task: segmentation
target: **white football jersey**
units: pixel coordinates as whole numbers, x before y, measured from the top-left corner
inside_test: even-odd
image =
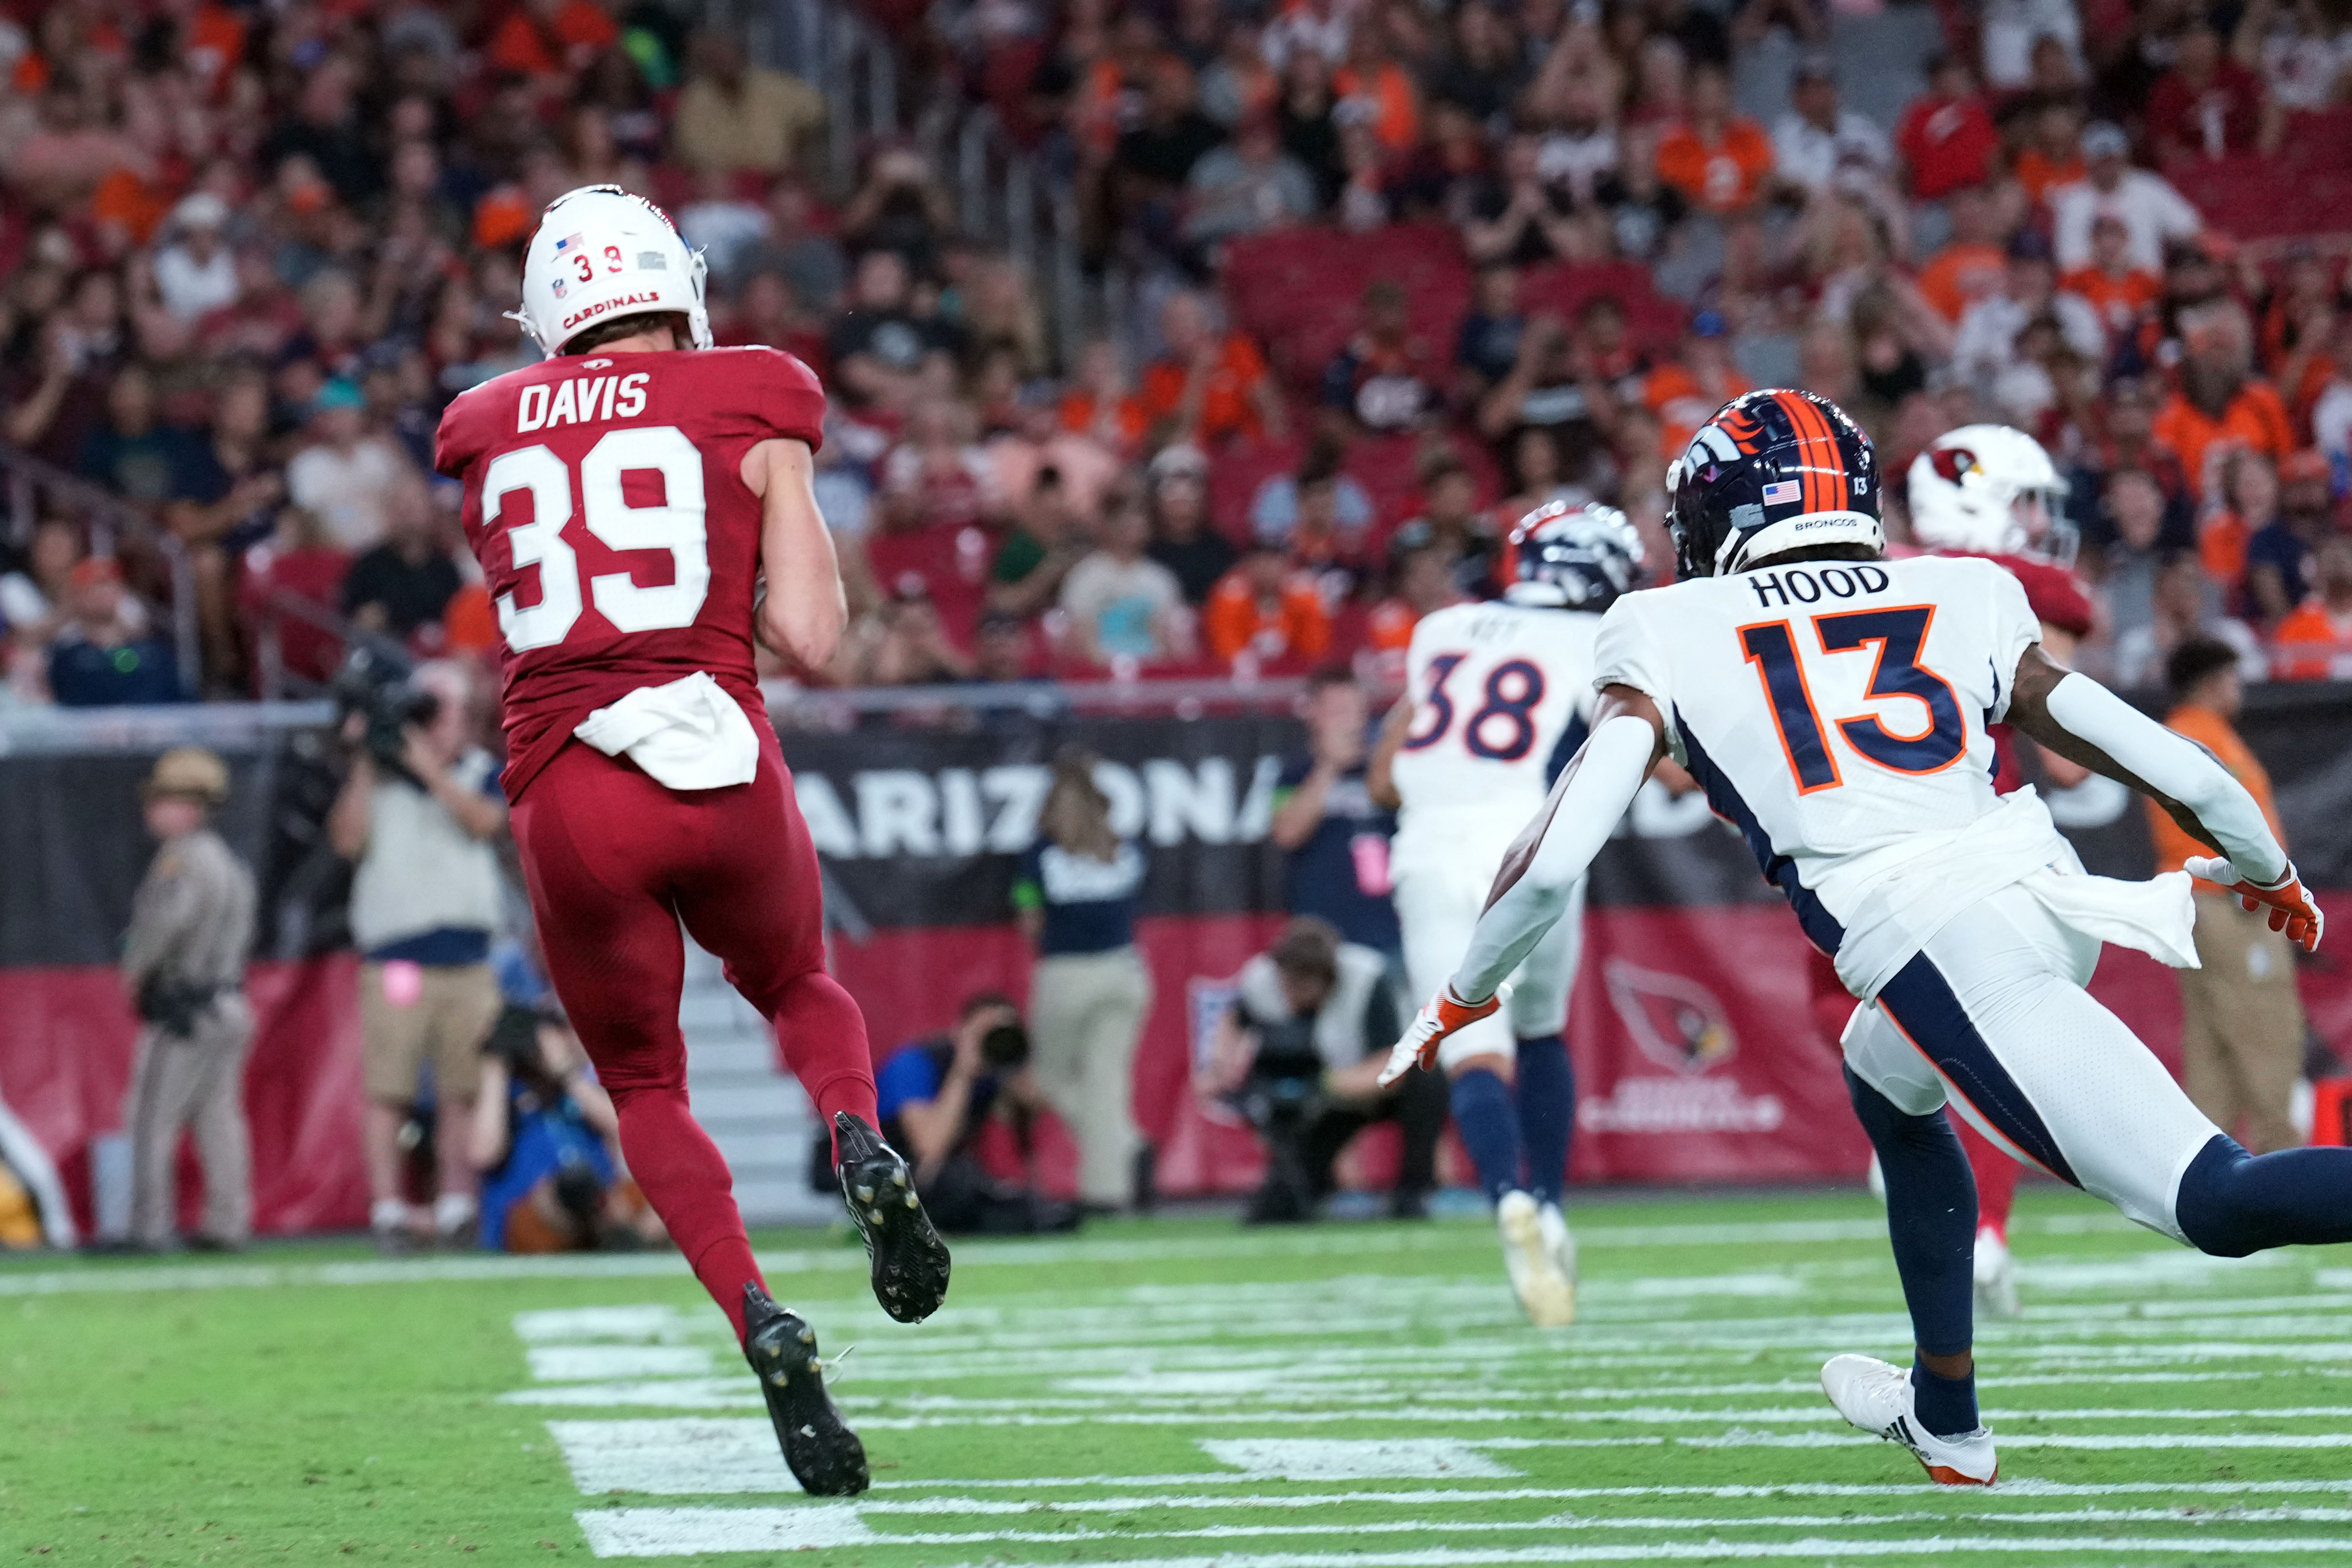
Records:
[[[1415,626],[1407,658],[1407,691],[1414,704],[1412,722],[1392,764],[1392,779],[1401,800],[1395,857],[1407,864],[1418,856],[1470,853],[1496,861],[1542,803],[1556,768],[1580,742],[1594,702],[1592,645],[1602,617],[1586,612],[1490,602],[1452,605],[1423,618]]]
[[[1783,887],[1816,945],[1835,952],[1841,925],[1874,910],[1864,900],[1927,855],[1966,855],[1966,830],[2000,806],[1992,786],[1996,747],[1987,729],[2005,715],[2020,655],[2040,639],[2040,626],[2016,578],[1986,559],[1923,557],[1871,563],[1814,562],[1695,580],[1621,598],[1605,616],[1593,652],[1597,685],[1624,684],[1651,695],[1666,719],[1669,747],[1705,789],[1716,811],[1739,828],[1767,876]]]

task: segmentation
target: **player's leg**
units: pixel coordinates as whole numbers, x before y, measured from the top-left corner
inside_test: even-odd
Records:
[[[679,877],[676,889],[679,911],[697,941],[722,960],[728,980],[773,1025],[783,1062],[799,1081],[828,1126],[845,1111],[872,1126],[877,1123],[871,1057],[862,1011],[824,967],[821,869],[772,734],[762,728],[761,768],[751,784],[740,789],[673,798],[688,805],[696,843],[692,874]]]
[[[1942,1113],[1947,1086],[1876,1009],[1854,1009],[1843,1038],[1845,1082],[1856,1113],[1879,1159],[1885,1190],[1890,1239],[1914,1329],[1915,1359],[1908,1371],[1864,1355],[1836,1356],[1823,1369],[1824,1390],[1849,1422],[1909,1447],[1934,1479],[1949,1484],[1989,1483],[1998,1468],[1990,1437],[1982,1430],[1976,1406],[1972,1354],[1972,1246],[1977,1217],[1973,1177],[1951,1124]]]
[[[1575,1077],[1564,1030],[1580,957],[1585,883],[1580,878],[1570,892],[1565,912],[1513,977],[1514,988],[1507,1009],[1516,1040],[1515,1095],[1530,1196],[1535,1199],[1546,1249],[1558,1271],[1573,1285],[1577,1276],[1574,1242],[1564,1218],[1563,1201],[1575,1117]]]
[[[872,1066],[862,1014],[847,993],[824,969],[821,870],[772,733],[762,727],[760,771],[746,787],[670,796],[679,844],[671,888],[687,930],[723,962],[729,980],[775,1025],[781,1052],[833,1132],[835,1172],[849,1213],[869,1249],[873,1290],[887,1312],[902,1322],[919,1322],[936,1310],[947,1289],[950,1256],[914,1192],[912,1172],[879,1135]]]
[[[2013,1317],[2021,1311],[2016,1287],[2016,1266],[2008,1244],[2008,1229],[2021,1166],[1984,1137],[1963,1115],[1951,1119],[1975,1180],[1978,1204],[1978,1228],[1975,1239],[1973,1274],[1979,1310],[1992,1316]]]
[[[692,1117],[686,1085],[686,1053],[677,1018],[684,972],[683,940],[665,890],[679,823],[668,792],[632,768],[578,745],[561,752],[514,808],[513,825],[551,979],[615,1111],[625,1164],[687,1260],[742,1340],[747,1287],[764,1287],[732,1197],[731,1175],[719,1151]]]

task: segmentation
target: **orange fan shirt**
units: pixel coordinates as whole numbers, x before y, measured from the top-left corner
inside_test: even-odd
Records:
[[[2153,274],[2136,269],[2127,270],[2118,277],[2095,267],[2086,267],[2063,275],[2060,287],[2083,298],[2092,305],[2111,334],[2124,334],[2161,295],[2161,281]]]
[[[1649,372],[1643,385],[1643,402],[1661,422],[1661,451],[1679,455],[1689,444],[1696,431],[1726,403],[1753,389],[1735,369],[1726,371],[1718,396],[1706,388],[1693,372],[1678,361],[1668,361]]]
[[[1921,270],[1916,283],[1921,294],[1949,321],[1958,322],[1970,304],[1999,290],[2004,281],[2007,262],[2000,246],[1954,241],[1937,253]]]
[[[1244,335],[1228,335],[1209,378],[1200,408],[1198,434],[1205,441],[1217,442],[1234,435],[1257,436],[1264,432],[1255,398],[1268,371],[1260,350]],[[1190,367],[1171,360],[1161,360],[1147,367],[1142,377],[1139,401],[1147,426],[1175,415],[1181,407]]]
[[[1753,204],[1775,162],[1769,139],[1754,120],[1736,117],[1727,123],[1720,142],[1709,145],[1686,123],[1677,125],[1661,140],[1654,157],[1658,177],[1697,206],[1717,213],[1735,211]]]
[[[2294,445],[2290,423],[2279,395],[2265,381],[2247,381],[2217,420],[2210,418],[2178,393],[2158,412],[2151,430],[2154,438],[2179,455],[2190,484],[2201,489],[2206,482],[2206,458],[2215,442],[2235,443],[2263,454],[2275,462],[2286,456]]]
[[[1262,660],[1291,655],[1307,659],[1321,657],[1330,642],[1329,618],[1311,577],[1295,572],[1286,581],[1277,601],[1270,603],[1256,597],[1243,569],[1235,568],[1218,582],[1202,611],[1203,639],[1213,658],[1229,662],[1246,648],[1255,651]]]
[[[2167,727],[2208,748],[2240,785],[2254,797],[2273,835],[2285,846],[2284,831],[2273,800],[2269,779],[2262,764],[2224,717],[2210,709],[2183,705],[2166,716]],[[2181,869],[2189,856],[2208,856],[2214,852],[2190,839],[2160,806],[2150,800],[2147,805],[2159,874]],[[2221,889],[2200,880],[2194,884],[2199,892],[2220,893]]]

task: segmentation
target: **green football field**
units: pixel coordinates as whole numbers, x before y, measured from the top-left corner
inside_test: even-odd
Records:
[[[2002,1447],[2003,1483],[1990,1491],[1934,1490],[1906,1453],[1843,1427],[1817,1390],[1820,1361],[1846,1349],[1907,1358],[1907,1335],[1877,1207],[1862,1196],[1594,1202],[1577,1211],[1585,1281],[1578,1326],[1542,1333],[1519,1321],[1483,1220],[1248,1232],[1213,1218],[1106,1225],[1079,1239],[963,1245],[947,1308],[919,1328],[890,1324],[866,1295],[863,1255],[840,1238],[774,1233],[760,1239],[776,1293],[814,1321],[828,1355],[854,1343],[835,1391],[866,1441],[877,1484],[857,1500],[807,1500],[794,1490],[721,1322],[674,1256],[378,1260],[352,1246],[274,1248],[225,1262],[0,1264],[0,1562],[143,1564],[623,1559],[866,1565],[1136,1563],[1291,1568],[1769,1560],[2039,1563],[2352,1563],[2352,1249],[2214,1261],[2168,1245],[2082,1199],[2045,1189],[2025,1195],[2017,1234],[2028,1312],[1983,1333],[1979,1376]]]

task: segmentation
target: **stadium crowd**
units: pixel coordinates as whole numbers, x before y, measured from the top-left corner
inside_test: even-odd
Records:
[[[787,347],[820,371],[832,397],[819,494],[847,561],[857,621],[835,667],[803,677],[840,685],[1303,669],[1400,653],[1419,614],[1486,588],[1498,538],[1522,508],[1560,495],[1612,499],[1637,520],[1663,572],[1664,463],[1717,403],[1753,384],[1796,382],[1851,408],[1880,443],[1891,477],[1941,432],[1988,418],[2033,432],[2065,472],[2102,621],[2084,661],[2123,685],[2153,685],[2172,648],[2199,632],[2231,643],[2250,679],[2352,676],[2352,329],[2342,238],[2240,244],[2181,191],[2347,180],[2352,132],[2352,8],[2342,0],[2011,0],[1940,6],[1945,42],[1918,96],[1888,125],[1843,106],[1831,10],[1817,0],[1538,0],[908,4],[873,0],[925,88],[984,99],[1078,196],[1091,263],[1136,280],[1120,329],[1054,357],[1032,277],[961,235],[942,174],[908,144],[866,148],[854,190],[828,193],[814,170],[827,106],[809,83],[746,63],[739,40],[655,4],[21,0],[0,8],[0,441],[105,489],[185,548],[207,697],[257,690],[264,608],[294,594],[429,653],[487,654],[498,632],[430,449],[446,400],[530,356],[513,322],[520,249],[549,198],[604,180],[659,201],[709,257],[718,340]],[[52,507],[7,544],[0,599],[13,699],[87,705],[170,699],[180,690],[162,553],[51,487]],[[1784,109],[1761,121],[1735,107],[1735,58],[1777,30],[1801,46]],[[277,651],[294,674],[323,677],[334,639],[295,621]]]

